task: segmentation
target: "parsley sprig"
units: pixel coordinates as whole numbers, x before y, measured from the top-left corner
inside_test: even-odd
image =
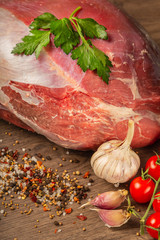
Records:
[[[53,34],[54,36],[54,44],[56,48],[60,47],[67,54],[71,53],[71,57],[73,60],[77,59],[77,63],[81,68],[84,72],[88,69],[96,71],[99,76],[108,84],[110,73],[110,67],[112,67],[112,64],[107,55],[99,49],[95,47],[90,39],[97,38],[107,40],[108,36],[106,30],[104,26],[97,23],[94,19],[90,18],[81,19],[73,15],[82,8],[78,6],[72,13],[69,18],[58,19],[50,13],[45,13],[39,16],[30,24],[29,28],[31,29],[29,35],[22,38],[22,42],[16,44],[11,53],[15,54],[19,54],[32,55],[35,51],[36,58],[38,58],[43,47],[46,47],[50,42],[50,35]]]

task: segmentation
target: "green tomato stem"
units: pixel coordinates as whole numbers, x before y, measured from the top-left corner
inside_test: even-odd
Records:
[[[160,240],[160,228],[158,228],[158,229],[150,226],[144,225],[146,227],[150,229],[152,229],[156,231],[158,231],[158,240]]]
[[[158,154],[154,151],[155,155],[156,153],[157,159],[156,164],[159,165],[160,165],[160,159]]]
[[[138,212],[134,209],[131,210],[131,211],[133,215],[137,216],[136,217],[141,219],[140,213],[139,215]]]
[[[146,175],[147,177],[151,179],[156,183],[156,181],[151,175],[147,174]]]
[[[160,182],[160,177],[156,182],[156,183],[153,193],[152,197],[145,213],[141,219],[140,222],[140,234],[143,235],[144,233],[145,220],[152,206],[152,204],[154,200],[155,195],[159,184]]]
[[[134,206],[131,206],[131,202],[129,197],[129,195],[127,199],[128,203],[127,211],[132,214],[138,218],[142,219],[141,218],[141,217],[139,213],[134,209]]]
[[[142,168],[141,171],[141,176],[144,181],[145,179],[144,173]]]

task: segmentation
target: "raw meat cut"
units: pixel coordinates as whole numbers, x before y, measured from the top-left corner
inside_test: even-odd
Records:
[[[66,148],[84,150],[91,149],[95,149],[102,143],[107,140],[114,139],[124,139],[126,135],[127,129],[128,119],[134,119],[135,123],[135,134],[132,143],[132,147],[140,147],[145,146],[154,142],[160,137],[160,51],[158,47],[149,37],[142,27],[135,23],[127,16],[106,0],[13,0],[0,0],[0,98],[0,117],[19,126],[36,132],[45,136],[52,141]],[[23,55],[17,56],[10,53],[13,48],[29,31],[27,26],[32,22],[34,18],[45,12],[49,12],[53,14],[58,18],[68,17],[79,5],[83,9],[78,13],[78,17],[83,18],[89,17],[94,19],[100,24],[104,25],[107,29],[109,39],[107,41],[94,39],[92,43],[107,54],[112,62],[113,66],[110,78],[109,86],[99,77],[95,73],[88,70],[84,73],[77,64],[70,56],[65,54],[60,48],[56,48],[51,44],[44,49],[36,61],[35,55],[27,56]]]

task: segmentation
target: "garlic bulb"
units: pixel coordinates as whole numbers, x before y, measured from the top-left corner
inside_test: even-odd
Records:
[[[136,175],[137,172],[140,166],[140,159],[138,155],[131,149],[130,145],[132,141],[134,133],[134,122],[133,120],[129,120],[128,125],[128,130],[127,135],[124,141],[118,140],[112,140],[102,144],[93,155],[91,158],[91,165],[94,171],[97,176],[104,179],[109,182],[114,184],[127,182],[129,179]]]

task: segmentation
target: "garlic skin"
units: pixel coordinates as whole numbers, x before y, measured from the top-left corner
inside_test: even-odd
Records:
[[[131,217],[131,213],[130,213],[125,210],[120,209],[116,210],[112,210],[96,209],[92,209],[90,210],[94,210],[98,212],[99,216],[101,219],[105,224],[105,226],[110,227],[108,228],[113,227],[119,227],[126,223],[130,218]]]
[[[79,208],[81,208],[87,205],[91,205],[95,206],[99,208],[106,209],[114,209],[120,206],[122,202],[124,202],[128,193],[128,191],[124,189],[123,190],[113,191],[111,191],[105,192],[99,195],[92,200],[84,204]]]
[[[107,181],[114,184],[127,182],[130,179],[135,176],[140,166],[140,159],[138,155],[131,149],[130,145],[132,141],[134,133],[134,122],[133,120],[129,120],[128,125],[128,130],[127,135],[124,141],[116,140],[112,140],[102,144],[93,155],[91,158],[91,165],[93,169],[95,174],[99,177],[106,180]]]

